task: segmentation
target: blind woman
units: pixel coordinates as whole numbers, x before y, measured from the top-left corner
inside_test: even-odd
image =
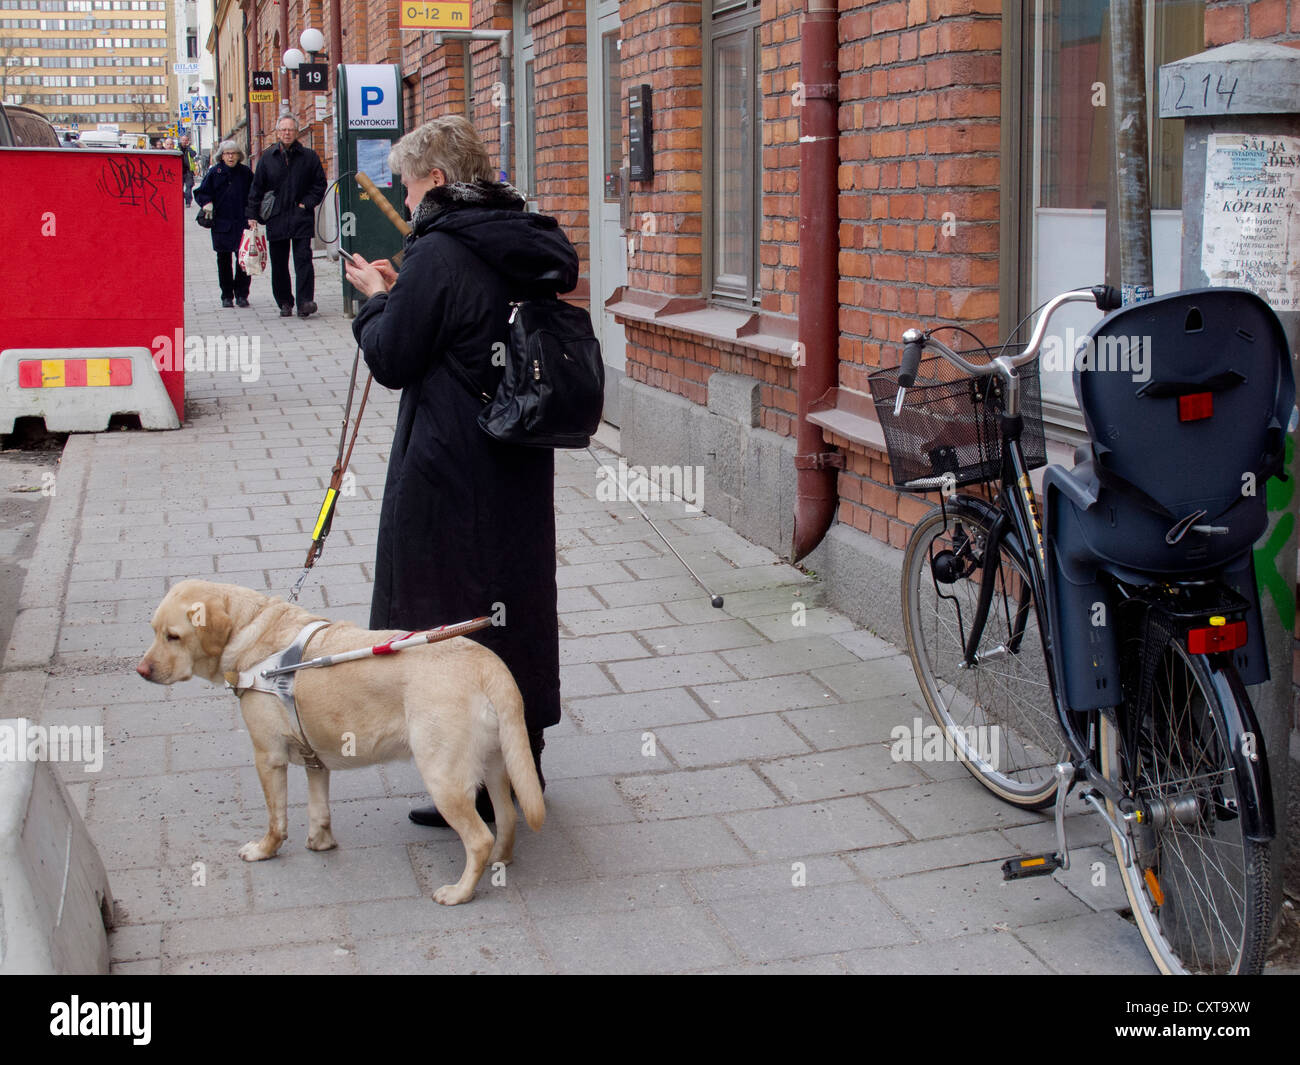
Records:
[[[389,155],[390,169],[401,176],[413,224],[399,272],[386,259],[370,263],[359,256],[345,268],[347,278],[367,300],[354,320],[353,331],[376,382],[402,391],[381,510],[370,628],[416,630],[491,614],[494,626],[469,635],[501,656],[519,684],[538,774],[544,729],[560,720],[553,451],[498,443],[475,420],[501,378],[511,301],[570,291],[577,283],[578,254],[552,218],[524,211],[524,199],[512,186],[496,181],[484,146],[467,119],[448,115],[425,124],[400,139]],[[431,806],[410,812],[417,824],[445,824]],[[477,803],[484,820],[492,820],[491,801],[481,788]]]

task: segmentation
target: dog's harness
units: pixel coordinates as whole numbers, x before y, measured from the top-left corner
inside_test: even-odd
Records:
[[[294,697],[294,679],[298,669],[319,668],[368,657],[397,653],[408,648],[445,640],[493,625],[492,618],[485,616],[418,633],[406,633],[378,645],[319,657],[304,662],[303,656],[307,643],[319,630],[330,625],[328,621],[314,621],[304,627],[289,647],[265,659],[246,671],[224,674],[227,685],[238,697],[250,690],[276,695],[291,715],[290,725],[297,724],[297,733],[293,738],[299,746],[306,766],[315,769],[325,769],[306,736]]]
[[[307,643],[319,631],[329,625],[329,621],[314,621],[304,627],[289,647],[267,658],[247,671],[225,674],[226,684],[239,696],[250,690],[276,695],[281,700],[290,716],[291,729],[296,722],[297,732],[293,739],[298,743],[306,767],[316,769],[325,769],[305,734],[294,696],[295,668],[300,666]]]

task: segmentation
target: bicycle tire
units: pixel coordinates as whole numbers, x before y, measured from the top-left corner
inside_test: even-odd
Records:
[[[991,522],[988,512],[958,497],[923,517],[908,540],[902,574],[902,608],[907,647],[926,705],[943,732],[949,749],[984,786],[1004,801],[1025,809],[1040,809],[1052,803],[1057,788],[1054,766],[1066,756],[1067,747],[1056,714],[1026,564],[1009,532],[1002,542],[995,592],[973,667],[964,667],[964,641],[980,588],[978,577]],[[957,565],[968,571],[949,583],[935,575],[934,565],[948,551]],[[1017,651],[1010,650],[1018,616],[1023,618],[1023,634]]]
[[[1261,971],[1267,950],[1270,913],[1270,858],[1268,845],[1246,839],[1239,810],[1226,714],[1241,715],[1237,706],[1225,706],[1223,696],[1235,701],[1234,685],[1213,683],[1214,670],[1204,656],[1188,654],[1177,639],[1165,639],[1156,668],[1146,706],[1136,709],[1136,724],[1101,714],[1100,748],[1102,773],[1138,806],[1145,824],[1122,822],[1113,801],[1107,800],[1108,810],[1133,849],[1133,865],[1125,867],[1121,835],[1112,828],[1117,862],[1135,921],[1157,966],[1165,974],[1247,974]],[[1126,753],[1120,735],[1126,727],[1132,728],[1134,751]],[[1134,713],[1131,690],[1118,713]]]

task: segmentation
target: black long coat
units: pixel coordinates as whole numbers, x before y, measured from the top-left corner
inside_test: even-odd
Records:
[[[397,281],[389,293],[372,296],[358,313],[352,328],[377,382],[402,391],[381,512],[370,625],[374,628],[420,629],[495,613],[505,622],[471,635],[503,657],[521,688],[530,732],[559,722],[560,709],[552,450],[499,444],[476,424],[482,403],[448,365],[452,358],[485,390],[492,391],[502,371],[492,365],[493,345],[506,342],[509,298],[573,289],[578,275],[578,255],[552,218],[524,212],[508,186],[482,182],[435,187],[420,206]]]
[[[254,179],[245,207],[246,220],[257,219],[265,223],[268,241],[312,237],[314,225],[314,209],[322,202],[327,187],[324,169],[318,156],[314,151],[295,141],[287,152],[279,144],[264,153],[259,160]],[[269,219],[260,217],[261,202],[267,191],[276,191],[274,213]]]
[[[252,170],[241,162],[230,168],[222,160],[213,165],[192,195],[199,206],[213,203],[213,224],[211,235],[214,252],[237,252],[246,225],[245,206],[254,178]]]

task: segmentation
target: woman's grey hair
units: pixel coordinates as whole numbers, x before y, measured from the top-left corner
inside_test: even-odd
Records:
[[[435,169],[441,171],[449,185],[459,182],[470,183],[476,180],[491,180],[495,177],[484,145],[470,122],[461,116],[449,115],[431,120],[401,138],[389,153],[390,169],[406,178],[421,179],[429,176]]]
[[[235,152],[238,156],[237,162],[242,162],[246,155],[236,142],[231,140],[225,140],[219,144],[216,155],[221,158],[226,152]]]

